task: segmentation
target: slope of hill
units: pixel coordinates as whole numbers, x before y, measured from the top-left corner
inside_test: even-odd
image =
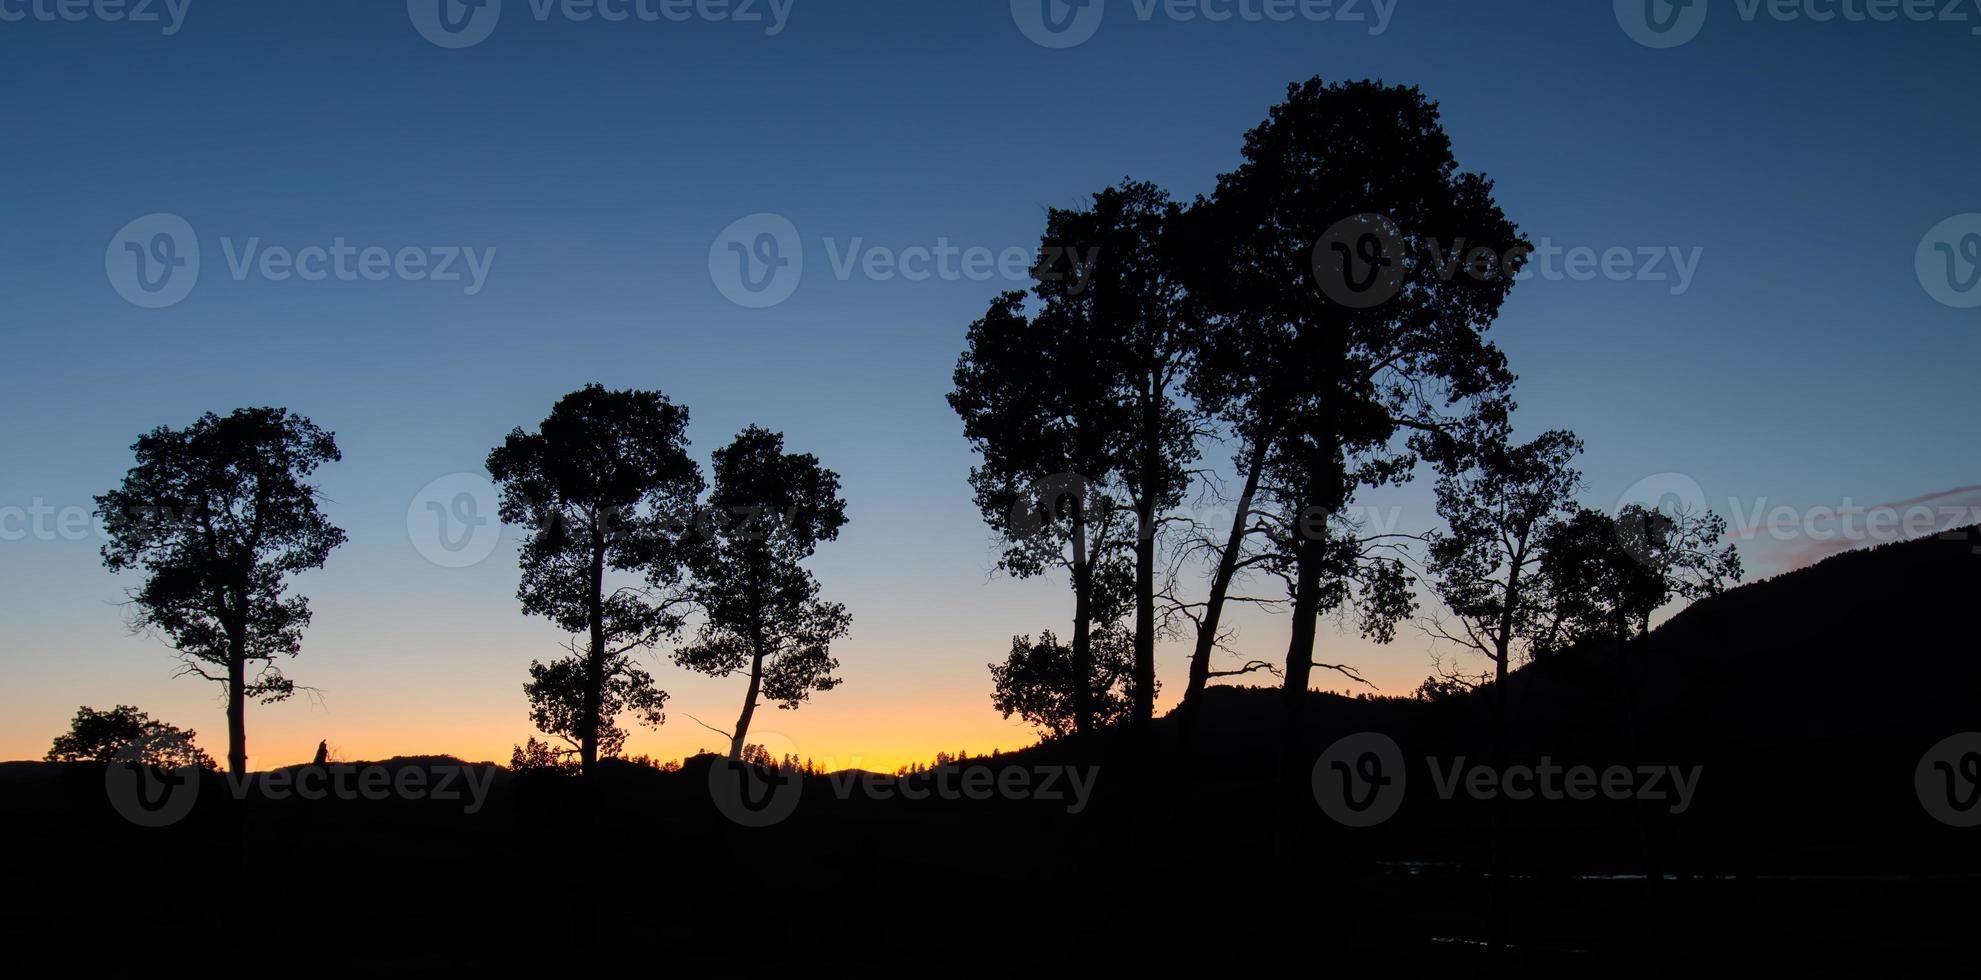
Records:
[[[1840,554],[1809,567],[1739,587],[1696,603],[1623,651],[1603,646],[1575,650],[1517,672],[1508,692],[1531,719],[1590,722],[1598,716],[1627,716],[1641,739],[1761,751],[1831,739],[1887,737],[1903,732],[1940,737],[1981,725],[1981,662],[1966,615],[1981,592],[1981,527],[1959,532]]]

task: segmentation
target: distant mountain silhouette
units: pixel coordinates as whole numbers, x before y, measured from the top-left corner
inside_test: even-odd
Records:
[[[1644,717],[1659,726],[1700,726],[1717,738],[1759,747],[1905,728],[1974,727],[1977,694],[1981,694],[1981,657],[1976,657],[1968,614],[1981,590],[1981,526],[1941,535],[1839,554],[1814,565],[1740,587],[1693,604],[1623,653],[1606,646],[1571,651],[1520,671],[1512,682],[1516,697],[1565,709],[1593,679],[1625,684],[1624,667],[1632,668]]]

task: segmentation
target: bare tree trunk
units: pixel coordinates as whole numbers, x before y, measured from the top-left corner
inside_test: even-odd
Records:
[[[586,668],[582,716],[579,721],[581,773],[588,778],[595,772],[599,754],[599,737],[605,651],[603,607],[604,548],[595,530],[588,609],[590,637]]]
[[[1075,679],[1074,704],[1076,734],[1085,736],[1094,729],[1092,689],[1091,631],[1092,579],[1091,557],[1088,552],[1087,525],[1083,499],[1073,503],[1073,526],[1075,617],[1071,652]]]
[[[1492,802],[1489,937],[1489,953],[1496,976],[1505,959],[1506,927],[1509,920],[1507,875],[1506,810],[1505,793],[1499,793]],[[1493,696],[1493,748],[1496,771],[1504,778],[1507,765],[1507,696],[1509,641],[1503,636],[1496,645],[1498,649]]]
[[[1155,680],[1155,617],[1156,533],[1158,498],[1162,486],[1158,474],[1165,471],[1158,447],[1162,425],[1161,412],[1164,395],[1156,379],[1144,379],[1148,386],[1142,393],[1140,492],[1136,501],[1137,535],[1135,552],[1136,570],[1135,596],[1136,608],[1132,675],[1133,685],[1131,713],[1137,739],[1146,740],[1152,727]]]
[[[1296,581],[1290,639],[1286,661],[1283,691],[1285,712],[1286,744],[1291,745],[1298,738],[1299,725],[1308,696],[1316,636],[1323,559],[1320,543],[1307,540],[1296,531]]]
[[[740,761],[744,747],[748,729],[751,724],[760,694],[764,660],[761,644],[755,644],[745,702],[733,733],[728,757],[732,761]]]
[[[1199,624],[1195,645],[1189,667],[1189,678],[1178,712],[1184,736],[1188,737],[1194,726],[1208,680],[1223,609],[1239,561],[1250,513],[1262,474],[1266,443],[1261,439],[1253,448],[1247,462],[1246,478],[1228,536],[1213,576],[1204,612]]]
[[[233,775],[245,775],[248,771],[245,720],[248,618],[246,613],[247,601],[244,588],[238,585],[228,590],[226,602],[232,607],[223,622],[226,632],[227,654],[227,674],[228,768]]]
[[[229,734],[228,764],[231,774],[240,775],[247,773],[247,754],[245,728],[245,660],[236,645],[236,652],[230,658],[227,688],[227,715]]]
[[[1500,621],[1494,638],[1495,656],[1495,678],[1493,700],[1494,765],[1503,778],[1508,766],[1508,685],[1516,608],[1522,603],[1520,588],[1520,567],[1525,558],[1525,548],[1514,551],[1502,597]],[[1510,919],[1508,873],[1506,801],[1504,793],[1494,796],[1492,829],[1489,949],[1496,970],[1504,964],[1507,926]]]
[[[1152,497],[1141,502],[1138,508],[1138,536],[1136,546],[1136,606],[1133,667],[1132,719],[1137,739],[1147,739],[1152,725],[1155,678],[1154,655],[1155,636],[1154,593],[1156,553],[1154,502]]]

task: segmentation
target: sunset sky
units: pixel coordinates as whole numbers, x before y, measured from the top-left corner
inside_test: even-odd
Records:
[[[1734,522],[1751,573],[1766,574],[1905,530],[1838,535],[1824,511],[1891,505],[1937,527],[1981,522],[1980,312],[1936,303],[1914,268],[1923,235],[1981,204],[1978,24],[1744,21],[1734,4],[1716,4],[1696,41],[1664,51],[1633,42],[1610,5],[1397,1],[1386,24],[1178,20],[1116,0],[1090,40],[1061,50],[1033,43],[1006,2],[795,2],[785,23],[577,21],[512,0],[486,41],[450,50],[423,38],[404,4],[194,2],[174,34],[131,23],[0,22],[0,127],[17,134],[0,154],[0,407],[0,759],[39,758],[79,705],[134,704],[226,748],[217,686],[173,677],[171,650],[125,629],[119,598],[138,578],[107,573],[83,514],[126,470],[141,431],[247,405],[285,405],[335,432],[346,459],[321,471],[327,513],[351,540],[296,585],[316,614],[290,676],[321,694],[249,711],[249,750],[257,768],[306,760],[322,738],[348,760],[427,752],[503,761],[532,731],[521,690],[528,661],[558,654],[559,632],[519,613],[511,532],[466,568],[422,532],[436,480],[471,473],[512,426],[535,427],[558,396],[588,382],[662,390],[689,409],[697,459],[756,422],[842,474],[851,524],[811,565],[855,627],[836,648],[846,683],[797,712],[761,711],[751,741],[832,765],[887,769],[947,751],[1020,747],[1032,733],[991,709],[988,671],[1016,633],[1069,632],[1070,594],[1058,578],[1018,582],[992,570],[994,546],[964,483],[973,457],[944,398],[967,325],[996,293],[1026,285],[998,274],[875,275],[866,249],[1002,252],[1035,246],[1047,206],[1072,206],[1125,175],[1156,181],[1181,198],[1208,192],[1289,81],[1316,75],[1416,83],[1441,104],[1460,164],[1496,178],[1500,204],[1539,246],[1627,254],[1628,267],[1523,281],[1493,332],[1518,373],[1521,429],[1572,427],[1587,441],[1585,502],[1608,510],[1627,496],[1698,498]],[[279,277],[240,259],[245,249],[331,247],[469,251],[489,258],[482,283]],[[176,214],[198,237],[202,271],[183,301],[153,310],[125,301],[106,274],[106,249],[134,218]],[[733,303],[710,270],[726,229],[755,214],[782,215],[803,242],[804,273],[788,299],[762,309]],[[636,730],[628,751],[672,758],[720,745],[741,704],[742,679],[711,680],[670,667],[662,649],[651,666],[673,699],[662,731]],[[1386,693],[1406,693],[1430,671],[1430,643],[1413,627],[1382,648],[1322,632],[1323,658],[1357,664]],[[1427,484],[1363,502],[1402,532],[1434,525]],[[1246,613],[1240,643],[1250,657],[1281,658],[1285,620]],[[1183,687],[1185,646],[1159,650],[1164,708]]]

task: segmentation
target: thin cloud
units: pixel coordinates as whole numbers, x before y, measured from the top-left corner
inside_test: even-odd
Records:
[[[1927,493],[1876,505],[1832,508],[1832,513],[1819,520],[1805,511],[1738,530],[1736,537],[1755,543],[1754,558],[1770,573],[1776,574],[1802,568],[1838,553],[1881,544],[1928,536],[1981,523],[1981,483]]]

